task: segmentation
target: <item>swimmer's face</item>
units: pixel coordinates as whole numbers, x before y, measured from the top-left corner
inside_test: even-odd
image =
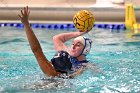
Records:
[[[74,57],[77,57],[78,56],[83,52],[84,46],[79,40],[74,40],[71,47],[70,51],[70,55]]]

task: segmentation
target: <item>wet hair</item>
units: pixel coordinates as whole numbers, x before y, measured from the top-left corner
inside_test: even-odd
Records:
[[[66,73],[71,69],[72,65],[71,61],[70,63],[70,58],[69,54],[65,51],[58,51],[51,60],[52,64],[56,70],[57,71],[62,73]]]

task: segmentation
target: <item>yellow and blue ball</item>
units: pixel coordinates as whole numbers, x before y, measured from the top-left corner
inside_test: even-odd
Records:
[[[73,22],[75,26],[78,30],[82,32],[86,31],[90,31],[93,27],[95,20],[94,16],[90,11],[86,10],[82,10],[78,12],[74,15],[73,20]]]

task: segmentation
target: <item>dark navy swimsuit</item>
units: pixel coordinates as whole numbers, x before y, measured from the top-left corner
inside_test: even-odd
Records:
[[[75,57],[70,57],[70,60],[72,64],[72,67],[70,72],[72,73],[76,72],[79,68],[84,67],[86,66],[84,64],[89,62],[87,60],[77,61],[79,60]]]
[[[75,72],[81,68],[81,67],[85,67],[87,62],[89,62],[87,60],[77,61],[79,60],[75,57],[70,56],[66,51],[58,51],[55,55],[51,60],[51,61],[53,65],[56,70],[57,71],[63,73],[67,73],[71,74]]]

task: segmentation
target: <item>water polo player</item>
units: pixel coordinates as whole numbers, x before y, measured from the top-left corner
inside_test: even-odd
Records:
[[[82,68],[85,67],[88,61],[86,60],[86,56],[89,52],[91,48],[92,41],[90,39],[80,36],[86,33],[88,32],[79,32],[81,31],[74,32],[62,33],[54,36],[53,38],[55,49],[57,52],[53,58],[52,57],[51,61],[52,62],[48,61],[43,52],[39,42],[34,33],[31,27],[28,19],[29,18],[30,10],[29,11],[28,7],[24,7],[23,11],[22,9],[20,15],[18,15],[21,21],[24,25],[24,26],[26,33],[31,49],[35,56],[40,67],[45,74],[49,76],[59,76],[63,73],[70,73],[72,77],[73,76],[74,76],[81,73],[82,72]],[[65,42],[74,38],[75,38],[70,49],[65,45]]]

